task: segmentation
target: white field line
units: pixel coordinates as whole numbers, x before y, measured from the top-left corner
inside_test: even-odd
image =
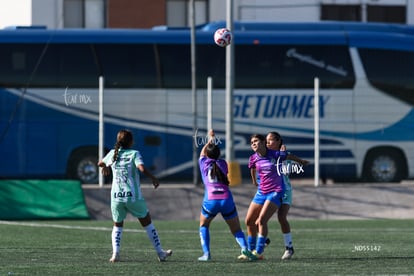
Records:
[[[0,224],[7,225],[23,226],[30,227],[34,227],[55,228],[66,229],[83,230],[106,231],[112,231],[112,227],[94,227],[84,226],[70,225],[54,224],[42,223],[24,222],[8,221],[0,220]],[[187,230],[172,230],[170,231],[166,230],[168,231],[163,231],[161,232],[180,233],[198,233],[198,230],[191,231]],[[122,231],[127,232],[144,233],[147,232],[143,229],[125,229]],[[139,223],[137,223],[137,226],[141,227]]]
[[[112,227],[98,227],[86,226],[70,225],[56,224],[40,223],[30,222],[10,221],[0,220],[0,224],[7,225],[11,225],[31,227],[42,227],[66,229],[82,230],[105,231],[112,231]],[[412,229],[407,228],[405,229],[389,227],[390,228],[334,228],[302,229],[294,230],[295,233],[308,232],[365,232],[368,230],[372,232],[412,232]],[[198,228],[194,230],[162,230],[162,232],[171,233],[194,233],[199,234]],[[125,229],[122,231],[128,232],[141,233],[145,233],[145,229]],[[214,232],[218,232],[227,233],[229,230],[214,230]],[[139,223],[137,223],[137,227],[141,227]]]

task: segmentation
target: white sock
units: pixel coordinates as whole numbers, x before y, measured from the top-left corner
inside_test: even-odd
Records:
[[[154,247],[154,248],[157,252],[158,253],[162,252],[161,242],[160,241],[157,231],[152,223],[145,227],[146,232],[148,237],[152,243]]]
[[[285,246],[288,247],[293,247],[292,237],[290,232],[285,234],[283,234],[284,242]]]
[[[113,253],[115,254],[119,254],[121,245],[121,241],[123,228],[121,227],[114,226],[112,232],[112,243]]]

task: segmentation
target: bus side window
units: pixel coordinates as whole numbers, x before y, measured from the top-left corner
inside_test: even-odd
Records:
[[[191,78],[187,77],[191,75],[191,66],[190,47],[188,44],[184,45],[168,44],[158,44],[157,48],[159,56],[160,71],[161,77],[161,84],[162,88],[191,88]]]
[[[414,87],[413,83],[414,77],[414,70],[412,70],[412,66],[414,63],[414,53],[409,51],[405,51],[378,49],[372,49],[367,48],[363,49],[358,49],[368,79],[371,84],[378,89],[409,104],[414,105]]]
[[[6,45],[2,45],[9,55],[2,64],[0,78],[0,83],[4,83],[13,87],[97,87],[98,68],[94,61],[92,51],[88,45],[58,44],[51,44],[47,45],[43,44],[34,43],[32,44],[12,45],[10,50]],[[2,68],[4,65],[8,68]]]
[[[50,59],[55,58],[59,61],[58,68],[59,73],[57,78],[58,86],[63,87],[96,87],[99,85],[97,80],[100,74],[99,65],[94,58],[93,48],[88,44],[73,45],[71,44],[61,44],[59,45],[52,45],[54,52]]]
[[[17,87],[24,87],[29,84],[29,85],[33,84],[33,79],[34,73],[40,73],[36,69],[36,65],[42,55],[42,51],[45,46],[44,44],[0,44],[0,86]],[[52,79],[54,74],[50,74]]]
[[[293,88],[297,89],[306,88],[313,88],[313,80],[316,75],[321,79],[321,87],[326,88],[353,88],[355,81],[354,71],[347,46],[330,46],[318,45],[314,46],[292,45],[244,45],[236,47],[236,52],[237,56],[243,56],[243,59],[236,59],[236,77],[235,86],[238,88]]]
[[[153,135],[151,136],[149,135],[144,137],[144,145],[147,146],[160,146],[161,144],[161,137],[159,136]]]
[[[225,70],[226,64],[225,51],[221,48],[214,45],[199,45],[196,50],[197,58],[196,56],[197,68],[197,88],[207,88],[207,78],[212,76],[213,82],[213,87],[217,89],[221,89],[225,88],[226,78]]]
[[[156,68],[156,59],[154,53],[154,47],[150,44],[130,44],[118,45],[108,44],[100,45],[95,45],[98,58],[101,64],[106,83],[109,88],[121,87],[122,88],[156,88],[158,78]]]

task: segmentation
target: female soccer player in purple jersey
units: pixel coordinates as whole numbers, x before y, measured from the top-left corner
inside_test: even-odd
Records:
[[[258,259],[247,249],[247,242],[244,234],[241,229],[238,213],[235,205],[231,191],[229,190],[228,169],[226,161],[220,158],[220,148],[215,144],[214,131],[210,129],[209,134],[210,138],[208,142],[202,149],[200,153],[199,164],[202,178],[205,189],[200,215],[200,222],[199,233],[203,255],[197,259],[200,261],[208,261],[211,259],[210,246],[210,238],[209,227],[211,222],[217,214],[221,213],[222,217],[228,225],[231,232],[234,236],[241,249],[242,256],[250,260],[254,260]]]
[[[245,221],[246,223],[248,235],[248,249],[254,251],[252,252],[260,259],[264,258],[262,257],[268,232],[268,222],[275,212],[281,207],[285,184],[284,185],[281,167],[282,162],[286,159],[286,153],[284,145],[277,151],[266,148],[266,140],[265,136],[258,134],[251,135],[251,148],[255,153],[249,157],[249,166],[253,183],[259,187],[248,209]],[[256,172],[261,180],[258,185],[256,178]]]

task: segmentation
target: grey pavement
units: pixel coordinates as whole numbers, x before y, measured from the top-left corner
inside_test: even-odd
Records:
[[[302,180],[298,181],[292,180],[293,192],[293,202],[288,217],[290,219],[374,219],[379,218],[402,219],[414,219],[414,181],[404,181],[400,183],[378,183],[374,184],[366,183],[330,183],[316,187],[313,184],[313,180]],[[150,184],[143,182],[142,190],[153,220],[198,220],[204,191],[202,186],[196,186],[190,183],[165,183],[161,182],[159,189],[153,189]],[[83,189],[86,203],[91,219],[102,220],[111,220],[109,201],[110,191],[110,185],[105,185],[101,188],[97,185],[84,185]],[[247,209],[256,189],[249,181],[245,180],[242,184],[231,188],[241,220],[245,217]],[[135,220],[130,214],[126,220]]]

